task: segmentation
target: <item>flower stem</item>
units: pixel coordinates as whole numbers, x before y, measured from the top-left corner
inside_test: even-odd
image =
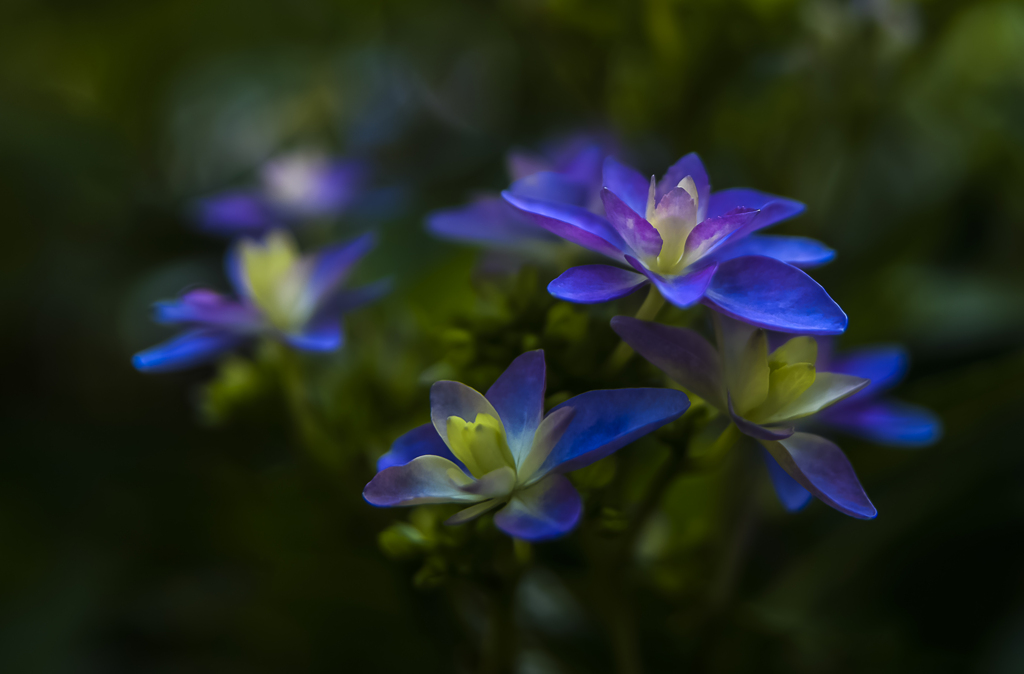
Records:
[[[276,355],[279,363],[284,391],[293,419],[303,443],[315,458],[326,463],[335,463],[339,457],[336,446],[316,414],[305,379],[301,360],[293,350],[281,344],[276,344]]]
[[[634,317],[641,320],[654,320],[665,303],[665,299],[655,286],[651,283],[649,292],[645,300]],[[623,340],[617,347],[607,362],[606,369],[609,374],[614,374],[627,364],[634,353],[633,349]]]

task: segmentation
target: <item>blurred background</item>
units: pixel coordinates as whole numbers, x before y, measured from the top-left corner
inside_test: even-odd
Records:
[[[805,201],[807,213],[776,231],[818,238],[840,251],[835,263],[813,273],[852,318],[844,346],[896,340],[909,346],[914,362],[899,396],[939,411],[947,427],[942,443],[922,450],[883,449],[847,438],[841,441],[881,514],[875,522],[853,521],[819,504],[787,516],[764,489],[756,521],[719,531],[707,511],[708,487],[681,480],[657,522],[667,530],[637,582],[643,655],[649,671],[870,672],[1024,672],[1024,450],[1019,430],[1024,386],[1024,3],[981,0],[502,0],[495,2],[274,0],[8,0],[0,5],[0,196],[4,371],[0,460],[0,672],[170,672],[471,671],[462,644],[478,630],[472,606],[453,611],[447,583],[431,583],[415,563],[394,562],[378,547],[377,534],[400,513],[375,512],[358,497],[375,456],[426,414],[428,381],[482,359],[481,345],[538,310],[552,341],[611,314],[566,313],[554,329],[544,285],[528,269],[503,285],[482,280],[477,250],[432,239],[423,229],[424,214],[506,186],[505,153],[584,127],[616,135],[637,167],[657,173],[687,151],[700,152],[716,187],[749,186]],[[258,354],[221,367],[160,376],[135,373],[129,356],[170,334],[149,321],[149,304],[197,283],[221,289],[224,241],[199,233],[190,213],[194,199],[251,181],[261,163],[281,151],[312,146],[372,163],[372,185],[330,236],[377,230],[383,242],[361,267],[360,278],[393,277],[395,293],[348,321],[350,347],[338,358],[308,362],[347,461],[301,451],[281,397]],[[561,542],[544,553],[518,590],[519,672],[611,672],[605,638],[591,624],[587,591],[573,586],[574,550]],[[518,341],[470,381],[483,387],[518,350]]]

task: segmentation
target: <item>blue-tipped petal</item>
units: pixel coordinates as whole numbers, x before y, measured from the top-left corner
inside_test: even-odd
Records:
[[[194,208],[194,216],[203,232],[232,237],[247,235],[258,235],[281,224],[281,219],[272,207],[261,197],[251,192],[228,192],[198,200]]]
[[[531,448],[535,433],[544,415],[544,402],[546,386],[546,368],[543,350],[535,350],[523,354],[516,358],[490,388],[485,396],[498,413],[506,432],[506,438],[517,467]]]
[[[604,302],[626,296],[649,283],[646,276],[608,265],[586,265],[571,268],[547,285],[549,293],[559,299],[575,303],[588,304]]]
[[[710,184],[706,170],[697,153],[689,153],[683,157],[670,167],[656,186],[656,199],[659,203],[661,198],[670,191],[678,186],[681,181],[688,176],[692,178],[697,191],[698,198],[697,211],[697,223],[705,219],[709,204],[710,192]]]
[[[614,316],[611,321],[611,327],[620,337],[644,358],[664,372],[672,379],[720,410],[724,410],[726,406],[720,358],[713,346],[694,330],[669,326],[651,321],[645,321],[625,316]]]
[[[870,384],[858,394],[858,400],[876,395],[892,388],[901,382],[905,376],[909,367],[909,356],[905,348],[899,345],[877,345],[845,352],[832,358],[825,369],[829,371],[870,379]]]
[[[344,336],[340,320],[336,317],[329,317],[311,323],[300,333],[288,333],[283,336],[285,341],[294,348],[302,351],[315,352],[331,352],[336,351],[344,345]]]
[[[735,235],[736,241],[752,233],[802,213],[806,207],[801,202],[747,188],[732,188],[711,193],[706,217],[715,217],[723,215],[736,208],[743,207],[759,210],[759,214]]]
[[[788,512],[796,512],[805,508],[813,497],[811,493],[805,489],[783,469],[767,450],[762,447],[761,450],[763,459],[779,501]]]
[[[618,234],[606,220],[581,207],[571,205],[546,202],[518,196],[506,190],[502,195],[507,202],[525,214],[538,225],[560,237],[596,252],[604,254],[616,260],[623,260],[622,251],[624,244]]]
[[[582,501],[579,494],[567,478],[558,474],[550,475],[514,495],[507,505],[495,514],[494,521],[497,527],[512,537],[533,542],[553,539],[569,533],[578,523],[582,510]]]
[[[554,470],[563,473],[581,468],[609,455],[626,445],[672,421],[684,413],[689,406],[689,400],[683,392],[670,389],[637,388],[633,389],[598,390],[583,393],[553,408],[552,412],[563,407],[572,407],[576,411],[572,422],[539,471],[544,473]]]
[[[942,437],[942,420],[931,411],[923,407],[894,400],[858,400],[856,395],[849,399],[821,412],[816,420],[842,431],[880,445],[913,448],[934,444]]]
[[[185,369],[211,362],[223,354],[239,346],[246,341],[246,337],[221,330],[201,328],[183,333],[163,343],[138,353],[132,359],[133,366],[138,370],[144,372],[167,372]]]
[[[612,192],[637,214],[646,214],[647,203],[650,186],[650,181],[644,179],[642,175],[633,168],[619,162],[610,156],[604,160],[602,177],[603,181],[603,186]]]
[[[626,256],[626,261],[636,269],[647,276],[657,287],[666,300],[680,308],[689,308],[701,300],[712,282],[718,266],[717,262],[703,263],[697,268],[689,268],[687,273],[675,276],[663,276],[646,268],[641,262],[630,256]]]
[[[611,224],[622,238],[632,255],[645,259],[655,258],[660,254],[663,243],[661,235],[647,220],[632,209],[615,194],[607,188],[602,188],[601,196],[607,218]]]
[[[762,442],[765,447],[782,468],[802,486],[828,505],[850,516],[862,519],[874,519],[877,515],[877,511],[866,495],[849,461],[837,445],[824,438],[807,433],[794,433],[791,437],[775,442]]]
[[[752,235],[739,239],[731,239],[714,252],[713,257],[720,262],[743,256],[756,255],[770,257],[802,269],[814,268],[831,262],[835,256],[835,250],[814,239],[797,236],[765,235]]]
[[[840,334],[847,328],[847,316],[820,285],[799,269],[771,258],[760,256],[744,256],[721,263],[704,296],[705,303],[723,314],[758,327],[781,332],[820,335]]]
[[[205,289],[196,289],[186,293],[176,300],[157,302],[154,306],[154,321],[163,324],[188,324],[222,328],[237,332],[256,331],[264,324],[261,314],[251,305],[241,303],[218,293]]]
[[[392,466],[403,465],[420,456],[429,455],[441,456],[458,465],[464,472],[468,473],[463,464],[454,456],[440,437],[432,424],[428,423],[417,427],[401,436],[393,443],[389,451],[379,458],[377,464],[377,470],[381,471]]]
[[[428,230],[438,237],[453,241],[496,245],[515,246],[536,241],[557,241],[558,237],[539,226],[526,216],[499,197],[486,197],[462,207],[435,211],[429,214],[426,222]]]
[[[405,506],[432,503],[461,502],[467,504],[483,500],[481,496],[467,492],[461,488],[473,483],[473,479],[464,473],[462,469],[454,463],[442,457],[433,455],[423,455],[406,464],[389,467],[378,473],[364,488],[363,497],[371,505],[382,507]]]

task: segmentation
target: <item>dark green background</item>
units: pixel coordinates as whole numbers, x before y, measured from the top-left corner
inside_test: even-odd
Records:
[[[267,393],[256,413],[218,426],[198,412],[210,370],[146,377],[129,368],[130,354],[167,334],[148,323],[148,303],[197,282],[219,286],[223,243],[195,233],[186,216],[190,198],[245,180],[275,150],[311,142],[376,159],[375,202],[347,220],[346,231],[379,228],[384,241],[360,272],[367,279],[393,275],[398,289],[386,302],[352,318],[350,352],[322,368],[345,381],[332,405],[338,437],[360,456],[373,456],[427,412],[422,372],[459,339],[444,326],[472,300],[469,250],[430,240],[422,230],[423,213],[504,185],[503,152],[581,126],[614,128],[644,172],[658,172],[687,150],[700,152],[717,187],[745,185],[802,199],[809,211],[777,231],[814,236],[839,249],[837,261],[815,274],[852,318],[844,344],[904,341],[915,360],[902,397],[937,409],[946,422],[946,439],[926,451],[888,450],[842,440],[881,514],[873,523],[850,520],[818,504],[798,516],[784,516],[766,496],[729,608],[693,629],[691,594],[644,582],[644,654],[650,671],[863,672],[1016,672],[1024,669],[1024,449],[1019,431],[1024,388],[1024,4],[1014,2],[722,0],[432,2],[9,0],[0,5],[0,287],[4,373],[0,462],[0,670],[7,672],[172,672],[457,671],[471,661],[441,589],[416,591],[409,580],[416,567],[393,563],[379,552],[374,537],[392,517],[363,505],[357,493],[370,468],[330,469],[299,451],[281,401]],[[609,672],[603,636],[584,627],[549,656],[523,656],[522,671]],[[698,573],[691,588],[713,582]]]

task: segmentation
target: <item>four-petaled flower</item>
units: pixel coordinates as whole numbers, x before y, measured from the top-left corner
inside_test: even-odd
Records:
[[[364,188],[368,172],[365,162],[353,159],[333,158],[314,152],[295,152],[270,160],[262,166],[259,173],[260,183],[257,189],[233,190],[199,200],[196,205],[195,216],[204,231],[225,236],[257,235],[272,229],[293,224],[302,220],[337,216],[343,213]]]
[[[562,182],[556,173],[540,173],[530,177],[533,192],[526,194],[515,185],[503,194],[505,200],[557,235],[632,266],[636,271],[605,265],[587,265],[569,269],[549,285],[549,291],[560,299],[580,303],[597,303],[621,297],[651,283],[671,303],[684,309],[701,301],[720,312],[760,327],[789,333],[838,334],[846,329],[847,317],[820,285],[794,265],[809,267],[830,261],[835,252],[816,241],[799,237],[751,236],[756,231],[804,211],[802,203],[749,189],[729,189],[712,193],[704,167],[696,154],[690,153],[673,165],[659,182],[645,180],[637,171],[609,157],[604,161],[602,198],[605,218],[577,205],[543,196]]]
[[[493,522],[508,535],[533,542],[553,538],[569,532],[577,523],[582,509],[580,495],[563,474],[590,464],[679,417],[690,405],[685,394],[677,390],[649,388],[589,391],[556,406],[545,416],[546,370],[543,351],[530,351],[518,357],[484,395],[456,381],[439,381],[431,389],[431,423],[419,427],[400,437],[378,463],[379,472],[362,492],[367,501],[376,506],[404,506],[427,503],[456,503],[468,506],[448,520],[449,524],[464,523],[503,505]]]
[[[796,423],[865,388],[870,380],[846,374],[816,371],[817,343],[811,336],[794,337],[769,354],[766,331],[726,317],[715,315],[719,347],[718,351],[695,331],[617,315],[611,325],[624,341],[669,377],[731,418],[740,432],[758,440],[765,449],[764,458],[780,500],[790,510],[806,505],[810,493],[842,513],[869,520],[877,515],[846,456],[835,443],[814,434],[796,431]]]
[[[188,326],[188,330],[169,341],[136,354],[132,362],[138,370],[150,372],[171,371],[206,363],[262,334],[272,336],[299,350],[314,351],[335,351],[343,344],[340,315],[380,296],[387,289],[384,282],[353,290],[342,288],[353,267],[373,246],[374,238],[368,233],[348,243],[327,247],[310,256],[301,256],[292,237],[284,230],[270,232],[262,241],[241,238],[230,251],[227,258],[228,276],[238,296],[237,300],[207,289],[190,290],[176,300],[156,303],[155,320],[159,323]]]
[[[509,152],[506,165],[514,184],[513,191],[524,196],[563,202],[600,213],[601,165],[604,156],[615,146],[613,142],[597,135],[577,134],[553,143],[541,153]],[[539,247],[563,243],[560,238],[540,226],[496,195],[482,195],[467,205],[431,212],[427,218],[427,229],[440,238],[489,246],[537,252]],[[535,181],[530,177],[541,173],[552,176],[542,181]]]

